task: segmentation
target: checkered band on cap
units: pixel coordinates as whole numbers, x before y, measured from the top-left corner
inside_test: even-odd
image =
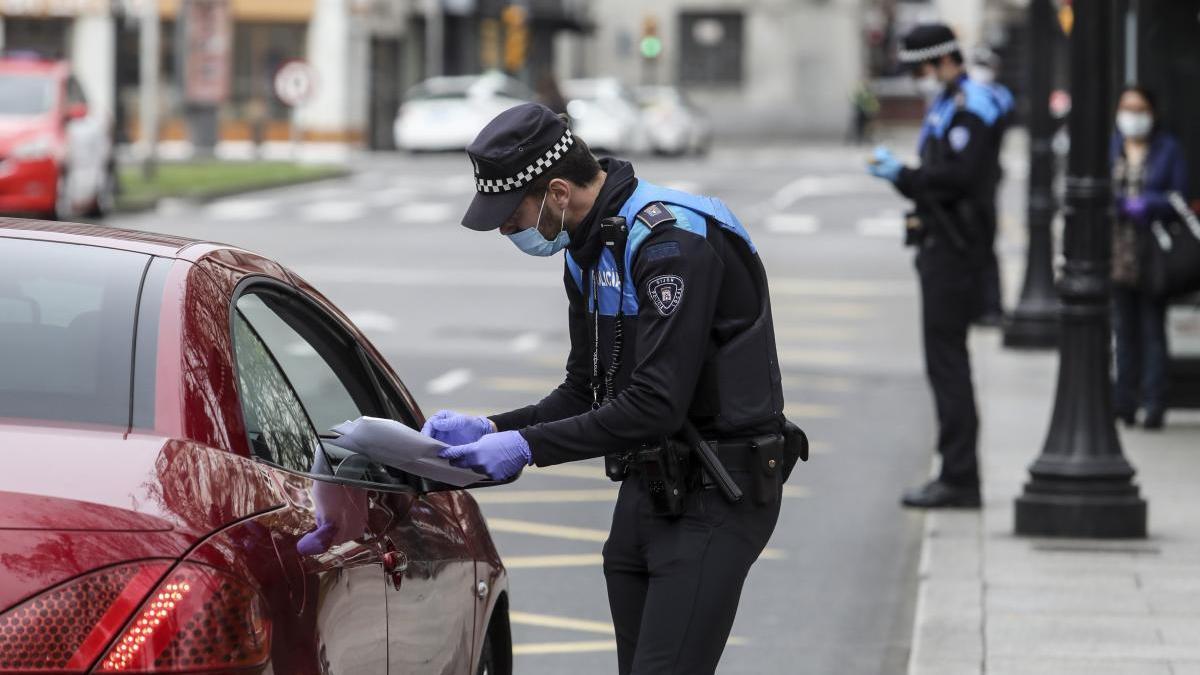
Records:
[[[918,63],[938,58],[942,56],[947,55],[959,50],[959,44],[957,40],[950,40],[950,41],[918,49],[901,49],[898,54],[899,60],[903,63]]]
[[[477,191],[481,193],[500,193],[520,189],[531,183],[534,179],[557,162],[574,142],[572,133],[568,128],[558,142],[532,164],[528,166],[514,176],[502,179],[486,179],[476,178]]]

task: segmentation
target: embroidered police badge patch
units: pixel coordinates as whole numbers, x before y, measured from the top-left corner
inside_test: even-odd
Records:
[[[666,317],[673,313],[680,304],[684,290],[684,282],[681,277],[674,275],[663,275],[650,280],[647,285],[648,295],[652,303],[661,316]]]
[[[675,221],[676,219],[673,213],[661,202],[653,202],[641,210],[635,217],[643,222],[652,229],[661,224]]]
[[[966,147],[970,140],[970,133],[968,129],[964,127],[954,127],[949,131],[948,138],[951,148],[956,152],[960,152]]]

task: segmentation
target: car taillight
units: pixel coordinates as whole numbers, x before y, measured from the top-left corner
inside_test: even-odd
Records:
[[[159,583],[172,564],[168,561],[148,561],[104,569],[73,580],[41,594],[0,615],[0,673],[25,672],[84,673],[96,663],[95,671],[153,673],[256,666],[265,663],[269,654],[270,625],[260,595],[246,583],[230,575],[199,564],[183,563]]]
[[[247,584],[232,576],[206,566],[184,563],[170,574],[153,592],[109,649],[97,667],[97,672],[167,672],[216,668],[236,668],[265,664],[269,654],[270,622],[265,613],[261,596]]]
[[[153,561],[108,568],[80,577],[45,592],[0,615],[0,673],[49,671],[82,673],[93,663],[170,566],[168,562]]]

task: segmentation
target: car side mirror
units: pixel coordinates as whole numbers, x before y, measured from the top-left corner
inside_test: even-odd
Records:
[[[88,106],[84,103],[77,102],[68,105],[65,112],[65,116],[66,120],[71,121],[82,119],[88,117]]]

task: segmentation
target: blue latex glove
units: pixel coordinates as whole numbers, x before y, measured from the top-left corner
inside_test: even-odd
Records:
[[[421,433],[452,446],[469,444],[477,441],[485,435],[491,433],[495,430],[490,420],[485,417],[464,415],[448,410],[441,410],[430,417],[422,428]]]
[[[1141,221],[1145,219],[1148,211],[1148,202],[1143,196],[1130,196],[1122,199],[1120,206],[1122,212],[1127,216],[1135,220]]]
[[[505,480],[517,474],[531,462],[531,452],[528,444],[517,430],[487,434],[474,443],[444,448],[438,453],[441,458],[449,460],[452,465],[462,468],[468,468],[485,474],[494,480]]]
[[[297,551],[302,555],[318,555],[327,551],[330,547],[337,530],[336,523],[330,520],[326,520],[318,514],[317,519],[318,525],[316,529],[305,534],[296,544]]]
[[[873,159],[868,165],[868,171],[871,175],[882,178],[894,183],[898,178],[900,172],[903,166],[895,157],[887,147],[879,146],[875,148]]]

